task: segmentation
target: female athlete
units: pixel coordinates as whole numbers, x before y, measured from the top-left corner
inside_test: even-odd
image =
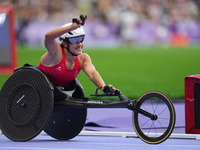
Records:
[[[80,16],[81,17],[75,17],[72,22],[65,25],[61,27],[54,29],[50,31],[45,34],[44,44],[47,51],[41,58],[40,64],[39,64],[38,68],[46,74],[51,81],[51,82],[57,86],[66,87],[72,82],[74,81],[81,70],[83,70],[85,73],[94,84],[103,91],[105,84],[102,78],[95,68],[96,67],[92,64],[91,59],[89,55],[85,53],[82,53],[83,47],[83,43],[85,35],[84,28],[83,30],[82,25],[84,25],[86,18],[84,18]],[[61,45],[55,39],[59,37],[61,41]],[[114,91],[116,90],[112,85],[109,85],[113,90],[110,91]],[[113,93],[108,93],[111,94],[115,94]]]

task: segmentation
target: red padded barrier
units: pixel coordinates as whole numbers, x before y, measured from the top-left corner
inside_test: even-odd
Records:
[[[200,109],[200,107],[194,105],[196,104],[195,101],[200,101],[200,100],[196,99],[195,100],[195,84],[200,84],[200,75],[193,75],[185,77],[185,133],[192,134],[200,134],[200,129],[195,127],[198,126],[194,124],[196,123],[198,118],[199,118],[200,121],[200,114],[195,113],[195,108],[198,109],[196,108]],[[200,91],[197,91],[196,89],[196,92],[200,93]],[[194,119],[196,118],[196,120]],[[195,116],[196,114],[196,117]]]

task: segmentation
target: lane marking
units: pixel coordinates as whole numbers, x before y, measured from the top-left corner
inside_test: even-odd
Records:
[[[38,148],[24,147],[0,147],[0,149],[13,149],[11,150],[16,149],[14,150],[18,149],[23,150],[23,149],[28,150],[87,150],[85,149],[72,149],[60,148],[54,147],[56,148]]]

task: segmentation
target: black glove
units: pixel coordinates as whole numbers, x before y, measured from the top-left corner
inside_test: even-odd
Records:
[[[81,13],[80,18],[82,21],[81,25],[84,25],[87,18],[87,16],[82,14]],[[80,24],[80,22],[75,18],[73,18],[72,21],[74,23]]]
[[[103,92],[108,95],[112,95],[117,96],[121,95],[121,94],[120,90],[116,89],[116,90],[112,87],[108,85],[107,85],[105,86],[104,87]]]
[[[114,88],[110,87],[112,86],[107,85],[105,86],[104,87],[103,92],[107,94],[114,94],[115,92]]]

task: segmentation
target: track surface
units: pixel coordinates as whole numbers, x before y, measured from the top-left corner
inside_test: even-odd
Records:
[[[169,139],[166,141],[160,144],[156,145],[150,145],[145,143],[138,138],[125,138],[117,137],[89,136],[78,136],[68,141],[60,141],[50,138],[52,137],[41,135],[37,136],[36,138],[30,141],[26,142],[14,142],[9,140],[5,137],[2,135],[0,135],[1,142],[0,146],[0,150],[101,150],[99,149],[107,150],[111,149],[120,150],[129,150],[133,149],[142,150],[167,150],[171,149],[176,150],[199,150],[200,148],[200,141],[195,140],[181,139]]]

